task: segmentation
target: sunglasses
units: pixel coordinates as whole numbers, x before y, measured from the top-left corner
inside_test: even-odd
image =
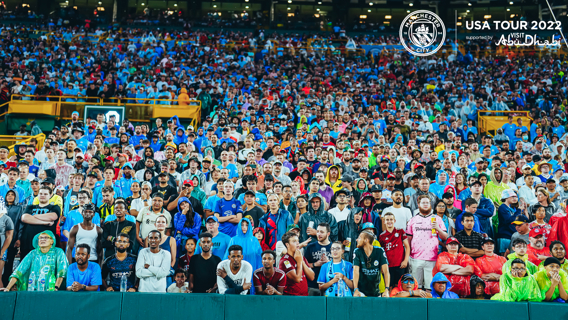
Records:
[[[402,281],[403,284],[414,283],[416,282],[412,279],[406,279]]]

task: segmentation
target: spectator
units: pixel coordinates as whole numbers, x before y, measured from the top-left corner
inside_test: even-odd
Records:
[[[102,285],[101,270],[100,266],[97,263],[89,261],[91,248],[89,244],[81,243],[76,246],[75,257],[76,262],[68,266],[66,280],[68,285],[66,290],[75,292],[80,291],[100,291],[100,286]]]
[[[307,281],[315,279],[313,270],[309,267],[306,259],[302,254],[300,250],[300,245],[298,235],[295,233],[290,231],[283,235],[282,240],[283,243],[286,248],[286,254],[281,259],[279,265],[279,269],[286,273],[287,278],[286,281],[286,287],[284,290],[284,295],[304,296],[308,296],[308,286]]]
[[[115,253],[106,258],[103,264],[101,273],[102,277],[103,286],[106,287],[106,291],[120,291],[122,278],[124,275],[126,278],[126,292],[135,292],[137,285],[136,269],[135,268],[137,257],[134,255],[128,252],[131,245],[131,238],[129,234],[125,233],[121,233],[112,238],[115,246]],[[108,275],[109,281],[107,282],[106,280]]]
[[[438,272],[432,277],[432,281],[430,285],[432,298],[451,299],[459,299],[458,294],[450,291],[452,284],[446,277],[442,272]]]
[[[550,257],[550,250],[545,245],[545,236],[544,238],[545,229],[541,228],[534,228],[529,233],[529,242],[530,242],[528,246],[527,251],[528,260],[534,264],[538,266],[542,261],[546,260],[546,258]]]
[[[507,256],[507,262],[503,266],[503,275],[505,272],[510,270],[512,262],[516,259],[520,259],[524,261],[525,268],[530,274],[534,274],[538,271],[538,267],[529,261],[527,253],[527,242],[522,239],[517,239],[511,244],[515,251]]]
[[[516,193],[512,189],[507,189],[502,192],[501,199],[502,204],[498,207],[498,218],[499,218],[497,238],[498,248],[498,253],[501,254],[505,253],[508,249],[510,245],[512,235],[516,232],[515,227],[516,223],[515,222],[518,216],[522,215],[525,211],[520,208],[512,206],[518,203],[518,198]],[[524,202],[520,203],[524,205]]]
[[[486,296],[492,296],[499,292],[499,280],[502,274],[503,266],[507,260],[503,257],[499,256],[494,253],[495,244],[492,238],[484,238],[482,244],[482,248],[485,254],[475,260],[475,273],[484,283],[484,288]]]
[[[149,248],[144,248],[140,250],[136,265],[136,275],[139,279],[139,292],[166,292],[167,283],[166,278],[170,273],[170,268],[171,256],[170,252],[164,250],[159,246],[162,239],[162,235],[160,231],[156,230],[152,230],[148,232],[148,238]]]
[[[539,270],[534,276],[535,279],[540,289],[544,301],[565,302],[568,298],[568,293],[565,288],[568,288],[568,276],[562,268],[559,260],[553,257],[549,257],[543,261],[544,269]]]
[[[238,245],[231,245],[228,250],[229,254],[229,260],[222,260],[217,267],[217,285],[220,294],[239,294],[246,295],[252,286],[252,276],[253,270],[251,264],[246,261],[243,261],[242,247]]]
[[[206,220],[206,227],[207,231],[212,237],[212,241],[211,246],[212,254],[218,257],[223,257],[229,246],[230,240],[231,242],[231,237],[218,231],[219,225],[217,217],[213,216],[209,216]],[[201,237],[197,244],[197,248],[195,252],[196,255],[201,253],[201,247],[200,245]]]
[[[276,253],[270,249],[262,252],[262,267],[254,271],[253,276],[253,281],[256,295],[283,295],[286,284],[286,274],[278,268],[274,267],[276,259]]]
[[[470,295],[470,287],[469,280],[474,271],[475,262],[469,255],[460,253],[458,252],[462,244],[454,237],[449,237],[446,241],[446,247],[448,251],[440,253],[437,258],[436,264],[433,270],[433,275],[439,272],[444,273],[451,283],[451,291],[456,293],[462,298]]]
[[[389,297],[389,289],[386,287],[384,292],[380,292],[379,285],[381,282],[381,273],[385,283],[390,283],[390,277],[386,255],[382,248],[373,246],[374,237],[370,232],[363,231],[357,239],[357,247],[353,264],[353,276],[354,296],[359,297],[363,296],[376,297],[380,296]]]
[[[521,259],[517,258],[512,260],[511,267],[507,271],[503,270],[503,275],[500,279],[500,292],[491,298],[492,300],[507,301],[542,301],[543,297],[541,291],[537,282],[530,272],[527,269],[526,262]]]
[[[89,246],[88,255],[90,260],[94,262],[98,262],[102,261],[103,249],[101,244],[101,240],[103,232],[102,228],[94,224],[92,221],[96,211],[95,204],[89,203],[82,207],[81,213],[84,221],[72,227],[69,234],[69,239],[67,247],[67,256],[69,263],[72,263],[72,257],[75,257],[76,248],[81,244],[86,244]],[[91,256],[91,249],[93,253]]]
[[[426,291],[422,290],[418,288],[418,283],[411,274],[403,274],[399,280],[397,286],[391,290],[391,297],[403,298],[407,297],[428,298],[432,298],[432,294]]]
[[[330,240],[333,241],[337,240],[338,232],[337,223],[333,215],[328,212],[324,209],[325,201],[323,197],[318,193],[314,194],[309,197],[308,211],[300,217],[299,225],[301,230],[300,237],[300,241],[306,241],[309,237],[313,241],[317,240],[317,231],[313,227],[318,225],[321,223],[328,223],[330,227]]]
[[[330,234],[330,228],[328,223],[320,223],[317,227],[316,231],[317,233],[317,242],[309,243],[304,250],[304,254],[308,262],[308,266],[314,271],[314,281],[308,281],[308,285],[309,295],[313,296],[317,296],[321,295],[318,283],[321,266],[329,262],[332,256],[331,249],[332,245],[329,238]]]
[[[431,282],[432,272],[436,263],[438,251],[438,237],[444,240],[448,237],[442,219],[432,214],[431,199],[426,195],[422,195],[418,200],[419,208],[418,206],[419,213],[411,219],[407,227],[406,232],[410,246],[410,257],[409,264],[411,273],[418,282],[419,287],[425,289],[427,284]]]
[[[343,243],[336,241],[331,246],[331,250],[332,260],[328,262],[321,267],[318,279],[319,290],[323,292],[325,296],[349,297],[352,296],[351,290],[353,289],[353,265],[349,262],[343,260],[344,248]]]
[[[217,267],[221,260],[218,256],[212,254],[213,236],[211,233],[205,232],[200,234],[199,247],[200,245],[201,252],[196,254],[190,261],[189,274],[189,291],[196,293],[215,293],[217,290]],[[210,217],[212,221],[214,217]]]
[[[128,253],[137,252],[139,251],[134,249],[139,247],[139,243],[135,241],[136,237],[136,227],[135,223],[126,219],[128,217],[132,217],[128,213],[125,201],[116,201],[114,212],[115,219],[107,222],[103,226],[102,240],[101,247],[105,249],[105,259],[116,253],[116,246],[115,242],[117,237],[120,233],[128,234],[130,243],[126,248]]]
[[[188,286],[189,288],[188,282],[186,282],[186,274],[184,270],[182,269],[176,269],[174,274],[174,278],[175,282],[170,285],[167,290],[168,293],[189,293]]]
[[[253,269],[253,271],[261,267],[261,257],[262,249],[257,239],[254,237],[250,220],[246,218],[242,218],[239,223],[240,227],[237,231],[236,236],[231,239],[228,245],[230,249],[234,245],[238,245],[241,247],[241,251],[242,259],[250,264]],[[225,260],[230,258],[230,253],[228,249],[223,256]]]
[[[463,230],[455,234],[455,238],[458,240],[461,245],[459,251],[461,253],[466,254],[471,257],[475,259],[484,255],[484,251],[482,249],[482,245],[484,237],[483,235],[477,232],[473,231],[474,225],[475,224],[474,215],[468,212],[464,212],[461,216],[461,221],[463,226]]]
[[[386,256],[389,263],[390,287],[392,290],[400,285],[399,281],[403,274],[406,274],[410,256],[410,245],[404,229],[399,229],[395,228],[396,224],[396,220],[395,215],[391,212],[383,212],[383,220],[386,227],[379,237],[379,240],[381,247],[385,248]],[[402,194],[397,191],[399,197],[402,198]]]

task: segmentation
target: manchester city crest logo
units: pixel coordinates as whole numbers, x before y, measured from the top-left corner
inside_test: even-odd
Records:
[[[445,40],[446,34],[445,26],[439,16],[428,10],[420,10],[411,13],[405,17],[400,27],[399,34],[401,43],[407,51],[416,56],[428,56],[437,52],[443,45]]]

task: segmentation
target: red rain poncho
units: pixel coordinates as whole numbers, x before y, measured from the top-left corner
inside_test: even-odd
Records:
[[[484,274],[494,273],[497,274],[502,275],[502,268],[507,260],[506,258],[495,254],[493,256],[489,256],[485,255],[475,260],[475,274],[480,277]],[[492,296],[499,292],[499,281],[485,281],[485,293]]]
[[[442,252],[444,253],[439,254],[432,274],[434,275],[440,272],[441,266],[446,264],[455,265],[459,265],[463,267],[472,266],[473,270],[475,270],[475,262],[469,255],[465,254],[459,253],[455,256],[447,252]],[[452,275],[454,274],[446,274],[446,276],[452,285],[450,291],[454,292],[463,298],[469,296],[470,292],[470,276]]]

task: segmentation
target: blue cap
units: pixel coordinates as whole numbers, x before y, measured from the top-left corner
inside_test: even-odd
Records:
[[[363,230],[371,228],[374,229],[375,234],[376,236],[377,230],[374,225],[374,224],[370,222],[367,222],[363,224],[362,227]]]
[[[71,115],[76,115],[74,114],[79,115],[79,112],[75,111],[71,113],[73,114]]]
[[[122,167],[123,170],[125,167],[128,167],[132,169],[133,167],[131,163],[130,162],[126,162]]]
[[[206,224],[208,220],[212,219],[216,222],[218,222],[218,218],[216,216],[212,215],[213,216],[209,216],[206,220]]]

